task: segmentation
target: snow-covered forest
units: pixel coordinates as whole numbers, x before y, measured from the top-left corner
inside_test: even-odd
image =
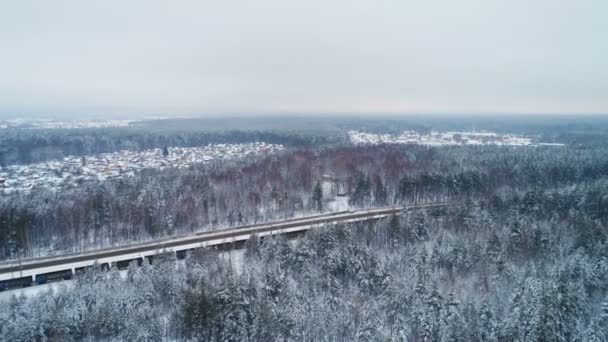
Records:
[[[310,232],[301,240],[289,241],[281,239],[252,240],[248,243],[245,260],[241,268],[236,269],[218,257],[217,252],[201,251],[190,256],[183,265],[176,265],[172,257],[139,267],[132,266],[123,278],[115,268],[109,272],[93,269],[78,279],[72,288],[43,293],[29,299],[13,297],[0,311],[0,340],[12,341],[51,340],[109,340],[150,341],[173,340],[230,341],[605,341],[608,335],[608,252],[605,225],[587,215],[587,209],[568,199],[589,196],[588,190],[569,190],[552,194],[541,192],[523,198],[513,193],[492,203],[471,202],[464,206],[441,212],[418,211],[372,224],[343,226]]]
[[[549,192],[548,197],[567,191],[585,192],[585,196],[571,200],[583,207],[592,218],[604,220],[608,217],[603,181],[608,175],[608,150],[604,147],[585,148],[563,147],[446,147],[436,148],[421,146],[380,145],[376,146],[338,146],[322,148],[299,148],[263,158],[221,162],[208,165],[196,165],[186,169],[149,170],[136,177],[86,184],[79,188],[59,192],[45,191],[0,197],[0,259],[45,255],[50,252],[77,251],[120,244],[176,234],[290,217],[328,209],[313,203],[314,187],[329,175],[329,181],[339,181],[352,205],[360,207],[466,199],[496,202],[503,193],[516,193],[523,198],[537,198],[540,191]],[[335,200],[338,194],[325,192],[322,202]]]
[[[244,260],[236,264],[225,261],[218,250],[196,250],[177,263],[174,255],[156,256],[152,264],[132,265],[127,270],[91,268],[67,285],[60,283],[49,291],[0,301],[0,340],[15,341],[384,341],[608,341],[608,150],[603,132],[573,132],[542,136],[546,142],[562,137],[563,147],[372,145],[353,145],[336,138],[318,139],[302,133],[296,143],[285,143],[286,149],[276,154],[159,170],[146,170],[132,177],[87,183],[76,189],[15,194],[0,198],[0,259],[11,259],[93,249],[218,228],[332,211],[337,200],[346,201],[351,208],[443,202],[452,203],[441,209],[412,210],[381,220],[311,230],[298,239],[254,238],[247,242]],[[272,133],[289,138],[292,133]]]
[[[22,1],[0,1],[0,342],[608,342],[608,0],[306,1],[147,1]]]

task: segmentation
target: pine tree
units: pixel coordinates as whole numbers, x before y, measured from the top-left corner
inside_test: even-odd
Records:
[[[387,232],[389,243],[391,244],[400,242],[403,238],[402,234],[401,233],[401,229],[399,220],[398,216],[395,214],[393,215],[392,215],[388,223]]]
[[[468,336],[466,323],[461,317],[458,313],[454,313],[448,316],[442,326],[440,335],[441,339],[441,342],[455,342],[466,341],[468,340]]]
[[[370,183],[369,176],[366,176],[360,172],[357,177],[355,189],[349,200],[350,204],[357,206],[364,206],[371,195],[370,190]]]
[[[417,241],[425,241],[429,239],[429,222],[428,217],[424,211],[416,211],[412,217],[411,215],[411,225],[412,237]]]
[[[375,181],[374,198],[376,205],[382,206],[387,204],[388,195],[387,192],[386,188],[383,183],[381,178],[378,176],[376,176]]]
[[[313,190],[312,202],[315,209],[320,212],[323,211],[323,195],[322,188],[320,182],[317,182]]]
[[[479,323],[479,330],[478,334],[480,341],[496,341],[496,324],[494,320],[494,314],[490,306],[485,302],[484,302],[480,310]]]
[[[599,334],[605,339],[603,340],[608,340],[608,295],[602,304],[600,312],[599,323]]]

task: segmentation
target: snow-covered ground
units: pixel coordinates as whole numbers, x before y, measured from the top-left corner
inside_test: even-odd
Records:
[[[337,196],[332,200],[327,202],[326,206],[328,210],[334,212],[338,212],[350,210],[349,199],[349,197],[345,196]]]
[[[73,279],[67,280],[39,285],[5,291],[0,292],[0,303],[8,301],[14,296],[20,297],[21,296],[28,298],[35,296],[38,294],[47,292],[52,289],[54,291],[61,291],[69,289],[73,287],[76,280]],[[235,272],[239,273],[242,271],[244,263],[245,249],[238,249],[221,252],[219,253],[219,257],[227,263],[229,263]],[[127,270],[120,270],[121,278],[125,279],[127,275]],[[183,260],[177,260],[177,267],[183,266],[185,265]]]
[[[323,196],[325,200],[325,210],[332,212],[337,212],[350,210],[349,201],[349,196],[338,196],[338,193],[340,193],[339,186],[335,181],[324,180],[321,184],[322,188]]]
[[[75,280],[71,279],[73,280],[68,280],[40,285],[32,286],[23,288],[4,291],[0,292],[0,303],[8,301],[14,296],[19,297],[24,296],[28,298],[35,296],[40,293],[45,293],[52,289],[55,291],[60,291],[64,289],[68,289],[73,287]]]
[[[239,275],[243,269],[244,265],[245,253],[246,249],[235,249],[233,250],[225,251],[220,253],[220,258],[224,260],[227,263],[231,265],[234,271]]]

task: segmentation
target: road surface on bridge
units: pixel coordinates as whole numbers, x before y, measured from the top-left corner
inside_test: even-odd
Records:
[[[242,243],[255,235],[260,237],[265,236],[302,232],[317,227],[341,223],[364,221],[372,219],[379,219],[408,210],[440,207],[454,204],[443,202],[412,205],[408,206],[393,206],[361,209],[288,219],[280,221],[241,226],[198,232],[134,244],[102,249],[92,250],[86,252],[0,262],[0,281],[30,277],[34,283],[37,275],[48,274],[70,270],[73,274],[75,270],[98,264],[105,264],[110,265],[114,263],[132,261],[164,253],[173,253],[192,250],[200,248],[219,246],[226,246],[237,243]]]

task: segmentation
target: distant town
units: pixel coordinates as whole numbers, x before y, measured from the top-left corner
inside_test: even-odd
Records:
[[[62,120],[40,119],[9,119],[5,120],[0,120],[0,129],[71,129],[94,128],[121,127],[125,127],[139,120]]]
[[[427,134],[423,134],[413,131],[406,131],[399,135],[381,134],[367,133],[355,131],[348,131],[352,144],[413,144],[433,146],[486,145],[521,146],[538,146],[542,145],[551,146],[563,146],[563,144],[555,143],[534,143],[531,138],[519,136],[511,134],[499,134],[492,132],[437,132],[433,131]]]
[[[133,176],[137,172],[144,169],[185,168],[193,164],[209,162],[213,160],[241,158],[252,155],[258,155],[276,152],[283,149],[281,145],[258,142],[246,144],[214,144],[201,147],[192,147],[188,148],[176,147],[138,151],[122,151],[91,156],[69,156],[64,159],[33,164],[0,167],[0,193],[9,194],[18,192],[25,193],[41,188],[56,190],[63,188],[75,187],[87,181],[101,181],[115,178]]]

